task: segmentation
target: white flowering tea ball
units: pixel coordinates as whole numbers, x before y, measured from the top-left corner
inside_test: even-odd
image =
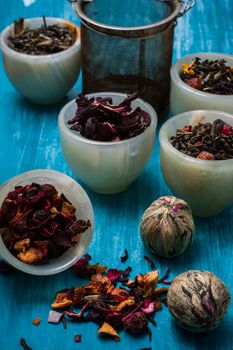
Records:
[[[190,270],[190,271],[183,273],[176,277],[172,283],[167,295],[167,303],[170,312],[179,325],[188,330],[199,332],[204,332],[216,328],[224,317],[230,302],[230,295],[228,290],[224,283],[216,276],[210,272],[206,271]]]
[[[171,258],[182,254],[185,250],[192,242],[194,236],[195,228],[191,210],[188,204],[184,200],[171,196],[163,196],[154,201],[151,205],[145,212],[142,218],[140,228],[141,236],[147,248],[153,253],[162,257]]]

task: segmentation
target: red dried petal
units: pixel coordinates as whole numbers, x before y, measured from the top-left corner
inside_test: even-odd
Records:
[[[112,282],[117,280],[121,277],[122,271],[123,270],[113,269],[109,269],[107,273],[107,277],[108,277],[111,282],[112,280]]]

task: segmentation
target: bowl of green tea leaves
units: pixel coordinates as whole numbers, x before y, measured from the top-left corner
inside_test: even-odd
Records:
[[[172,113],[177,114],[192,110],[204,109],[207,110],[217,110],[233,114],[233,56],[220,53],[205,52],[201,53],[196,53],[185,56],[180,59],[172,66],[170,74],[171,76],[171,89],[170,102]]]
[[[80,32],[78,27],[74,24],[63,19],[47,17],[43,16],[44,17],[27,19],[21,18],[15,21],[1,33],[0,42],[3,58],[4,67],[9,79],[15,88],[26,98],[32,102],[39,104],[53,104],[61,101],[71,89],[76,81],[80,71]]]

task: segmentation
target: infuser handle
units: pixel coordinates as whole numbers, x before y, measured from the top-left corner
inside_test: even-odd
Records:
[[[177,16],[177,17],[181,17],[193,7],[195,3],[195,0],[186,0],[188,1],[179,0],[179,1],[181,4],[181,9],[178,15]]]
[[[177,17],[181,17],[193,7],[195,3],[195,0],[186,0],[188,1],[182,0],[156,0],[154,1],[161,2],[177,2],[181,4],[181,8],[179,14],[178,13]],[[84,1],[94,1],[92,0],[81,0]]]

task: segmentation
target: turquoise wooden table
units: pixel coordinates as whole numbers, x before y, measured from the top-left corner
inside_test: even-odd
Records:
[[[0,350],[15,350],[22,349],[18,342],[21,337],[25,338],[33,350],[69,350],[82,349],[97,350],[116,349],[135,350],[150,346],[154,350],[185,349],[211,349],[222,350],[233,349],[233,317],[232,306],[220,327],[211,333],[200,335],[189,333],[179,328],[172,320],[166,308],[156,314],[157,328],[151,327],[153,336],[151,344],[147,337],[134,338],[123,332],[121,341],[117,343],[112,340],[102,340],[96,335],[97,325],[89,323],[83,324],[69,322],[66,330],[60,325],[55,326],[47,323],[48,313],[56,291],[76,285],[82,282],[76,278],[73,271],[69,270],[58,275],[40,278],[31,276],[18,272],[8,276],[0,275]],[[1,142],[0,153],[0,184],[15,175],[32,169],[43,168],[54,169],[72,175],[64,160],[61,152],[57,122],[58,111],[66,102],[50,107],[39,107],[26,102],[11,86],[6,76],[1,61],[0,66],[0,138]],[[144,273],[150,269],[143,257],[146,252],[139,237],[138,224],[142,214],[152,201],[158,197],[170,193],[164,182],[160,171],[158,141],[151,160],[140,178],[125,192],[114,196],[98,195],[85,188],[93,203],[95,214],[95,231],[93,240],[88,251],[92,256],[92,261],[113,267],[123,268],[119,258],[126,247],[129,252],[129,259],[123,266],[133,266],[132,276],[140,272]],[[233,294],[233,205],[219,216],[209,219],[196,219],[197,233],[194,245],[183,256],[170,261],[154,258],[156,266],[163,274],[169,264],[172,277],[188,269],[202,269],[212,271],[223,279]],[[188,53],[203,51],[213,51],[233,54],[233,0],[197,0],[195,8],[189,13],[179,20],[176,28],[173,61]],[[36,17],[42,15],[61,17],[77,22],[76,17],[67,1],[63,0],[0,0],[1,15],[0,31],[18,17]],[[81,80],[79,79],[69,98],[74,97],[81,88]],[[78,344],[73,342],[74,334],[82,334],[82,343]],[[38,327],[32,326],[32,320],[39,315],[42,321]]]

